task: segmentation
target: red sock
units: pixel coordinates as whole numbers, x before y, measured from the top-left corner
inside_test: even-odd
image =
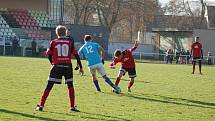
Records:
[[[120,78],[118,76],[115,81],[115,85],[118,85],[120,81]]]
[[[69,88],[68,89],[68,93],[70,100],[70,107],[73,108],[75,103],[75,95],[74,94],[75,92],[73,87]]]
[[[132,82],[130,81],[128,85],[128,88],[131,88],[134,82]]]
[[[44,106],[44,105],[49,94],[51,90],[47,89],[45,89],[41,98],[40,105],[40,106]]]

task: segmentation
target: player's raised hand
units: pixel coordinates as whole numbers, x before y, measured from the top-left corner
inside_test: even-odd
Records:
[[[139,41],[135,40],[134,45],[136,48],[138,46],[138,42]]]

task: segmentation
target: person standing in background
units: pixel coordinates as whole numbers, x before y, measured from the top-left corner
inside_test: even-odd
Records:
[[[195,69],[196,61],[200,62],[199,63],[199,70],[200,74],[202,74],[202,70],[200,69],[202,69],[201,62],[203,58],[203,54],[202,45],[199,41],[199,37],[195,37],[195,41],[192,45],[191,48],[192,48],[191,52],[192,62],[193,63],[192,68],[193,66],[192,70],[192,74],[196,73],[195,72]]]

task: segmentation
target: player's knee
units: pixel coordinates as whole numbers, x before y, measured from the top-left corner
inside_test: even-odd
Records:
[[[54,84],[54,82],[50,81],[49,81],[46,87],[46,89],[51,90]]]
[[[95,76],[93,73],[92,78],[92,80],[97,80],[96,74]]]
[[[67,82],[67,84],[68,88],[72,88],[73,86],[73,82],[71,81],[72,82]]]

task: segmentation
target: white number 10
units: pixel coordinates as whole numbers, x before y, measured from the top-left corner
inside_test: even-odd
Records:
[[[63,45],[59,44],[56,46],[54,47],[57,48],[58,56],[68,56],[69,51],[69,47],[68,44],[61,44]]]

